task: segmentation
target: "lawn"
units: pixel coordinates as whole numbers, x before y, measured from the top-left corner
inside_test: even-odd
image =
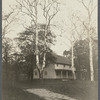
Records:
[[[10,87],[12,86],[8,87],[9,86],[3,87],[3,97],[2,95],[3,100],[44,100],[44,99],[37,96],[24,91],[22,90],[26,88],[26,89],[29,88],[42,88],[50,90],[54,92],[66,95],[70,97],[77,98],[75,99],[82,100],[98,100],[98,86],[97,82],[92,83],[88,81],[89,82],[85,81],[75,81],[71,80],[69,81],[53,80],[47,80],[47,81],[45,80],[41,81],[37,80],[33,80],[32,82],[27,81],[25,82],[21,82],[15,85],[15,87]]]
[[[44,100],[44,99],[32,94],[22,90],[22,88],[14,87],[8,86],[10,87],[7,86],[5,87],[3,87],[2,90],[2,100]]]

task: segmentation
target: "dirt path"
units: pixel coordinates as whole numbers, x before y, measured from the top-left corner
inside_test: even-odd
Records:
[[[40,97],[44,98],[46,100],[76,100],[76,99],[68,97],[67,95],[63,95],[58,93],[55,93],[46,89],[28,89],[24,90],[30,93],[32,93],[39,96]]]

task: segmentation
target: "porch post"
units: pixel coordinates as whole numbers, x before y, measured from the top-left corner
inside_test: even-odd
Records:
[[[66,77],[68,80],[68,71],[66,71]]]
[[[61,79],[62,77],[62,70],[61,72]]]

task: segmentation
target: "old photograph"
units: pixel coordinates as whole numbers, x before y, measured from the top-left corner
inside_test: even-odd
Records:
[[[2,100],[98,100],[98,0],[2,0]]]

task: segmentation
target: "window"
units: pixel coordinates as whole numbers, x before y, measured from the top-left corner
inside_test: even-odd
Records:
[[[60,71],[56,71],[56,75],[59,76],[60,75]]]
[[[37,75],[37,71],[35,71],[35,75]]]
[[[68,76],[72,76],[72,71],[68,71]]]
[[[46,70],[44,74],[47,75],[47,71]]]

